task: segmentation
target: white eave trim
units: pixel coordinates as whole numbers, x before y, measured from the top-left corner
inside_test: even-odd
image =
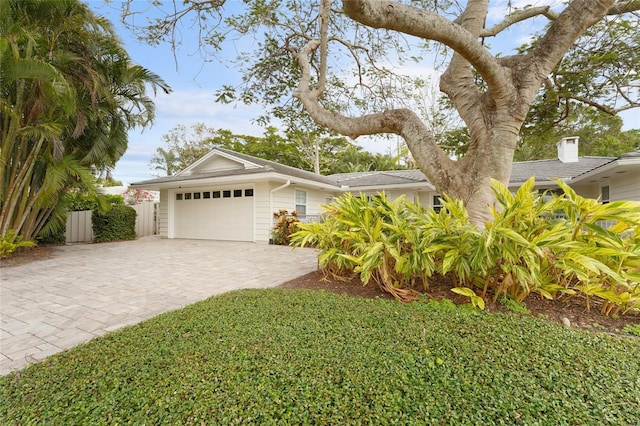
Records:
[[[270,180],[291,181],[291,184],[301,185],[307,187],[317,188],[336,192],[340,192],[340,187],[336,185],[332,185],[296,177],[271,171],[267,171],[257,173],[210,177],[206,178],[194,179],[194,175],[179,176],[183,179],[176,179],[164,182],[151,183],[147,185],[143,183],[138,183],[130,185],[135,188],[140,188],[156,190],[177,188],[180,187],[184,188],[205,186],[213,184],[219,184],[248,183],[258,181]]]
[[[435,191],[435,187],[431,183],[422,181],[424,182],[417,182],[407,183],[395,185],[381,185],[359,186],[351,187],[347,185],[341,185],[338,189],[343,192],[350,192],[379,191],[389,191],[396,190],[409,189],[424,190]]]
[[[555,180],[535,180],[535,188],[546,187],[552,186],[553,187],[558,187],[558,186]],[[517,189],[523,185],[526,181],[520,182],[509,182],[508,188],[513,189]],[[571,178],[559,178],[568,184],[572,182]]]
[[[610,173],[617,168],[623,166],[636,165],[640,165],[640,158],[619,158],[609,163],[578,176],[571,181],[572,183],[579,182],[584,180],[591,179],[601,174]]]

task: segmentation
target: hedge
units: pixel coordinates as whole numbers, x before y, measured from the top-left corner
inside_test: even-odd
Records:
[[[136,212],[132,207],[123,205],[114,205],[105,213],[101,213],[95,209],[92,213],[92,224],[94,236],[94,242],[102,242],[126,240],[131,240],[136,238],[135,224],[136,220]]]

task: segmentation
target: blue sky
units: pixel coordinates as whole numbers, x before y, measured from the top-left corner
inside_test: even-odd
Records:
[[[179,124],[189,125],[196,122],[205,122],[209,127],[229,129],[236,133],[255,135],[263,135],[263,129],[250,121],[259,114],[255,109],[240,106],[225,105],[214,102],[214,92],[224,84],[233,84],[239,81],[234,71],[218,63],[204,63],[197,52],[189,52],[189,46],[195,46],[195,37],[185,40],[186,47],[178,52],[177,69],[173,53],[167,44],[152,46],[139,42],[133,34],[120,23],[120,0],[106,4],[101,0],[85,0],[96,13],[109,19],[115,26],[133,61],[161,76],[174,89],[171,94],[158,93],[155,98],[156,110],[156,120],[152,127],[148,127],[142,131],[135,129],[130,132],[128,150],[117,164],[113,174],[115,178],[122,181],[126,185],[133,182],[153,178],[155,173],[149,166],[150,161],[157,148],[163,146],[162,135]]]
[[[130,132],[128,150],[118,163],[113,173],[114,177],[126,184],[152,178],[155,173],[149,166],[150,161],[157,148],[163,146],[162,135],[179,124],[189,125],[196,122],[204,122],[207,126],[217,129],[228,129],[235,133],[259,136],[263,134],[263,128],[251,123],[261,112],[258,108],[252,107],[219,104],[214,101],[214,92],[225,84],[234,85],[240,82],[239,74],[230,66],[214,62],[204,62],[196,49],[197,39],[194,31],[184,27],[182,34],[184,39],[183,46],[177,53],[177,65],[172,52],[168,44],[149,46],[138,41],[134,35],[120,24],[120,1],[116,0],[106,4],[101,0],[85,0],[96,13],[109,19],[115,26],[129,53],[134,61],[161,76],[172,87],[173,92],[168,95],[160,93],[155,97],[156,109],[156,123],[142,132],[135,130]],[[371,152],[387,152],[395,146],[395,141],[379,141],[373,142],[360,139],[356,142]],[[636,109],[622,115],[625,122],[625,129],[636,128],[640,125],[640,111]],[[504,10],[498,7],[489,15],[499,19],[504,16]],[[513,39],[520,45],[526,39],[515,33]],[[136,6],[149,4],[148,0],[136,0]],[[507,0],[498,0],[498,6],[504,5]],[[512,5],[518,1],[512,0]]]

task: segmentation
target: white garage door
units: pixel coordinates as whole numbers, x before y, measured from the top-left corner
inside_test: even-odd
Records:
[[[176,193],[174,197],[174,238],[184,238],[221,240],[244,241],[254,241],[254,205],[253,188],[240,187],[201,188],[191,189]]]

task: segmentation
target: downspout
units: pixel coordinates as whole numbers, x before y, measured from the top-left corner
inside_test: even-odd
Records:
[[[269,198],[269,205],[270,219],[271,225],[270,230],[273,230],[274,225],[273,220],[274,222],[273,216],[274,212],[273,211],[273,199],[272,194],[289,186],[290,186],[291,182],[290,180],[287,180],[284,184],[271,190],[270,189]]]

